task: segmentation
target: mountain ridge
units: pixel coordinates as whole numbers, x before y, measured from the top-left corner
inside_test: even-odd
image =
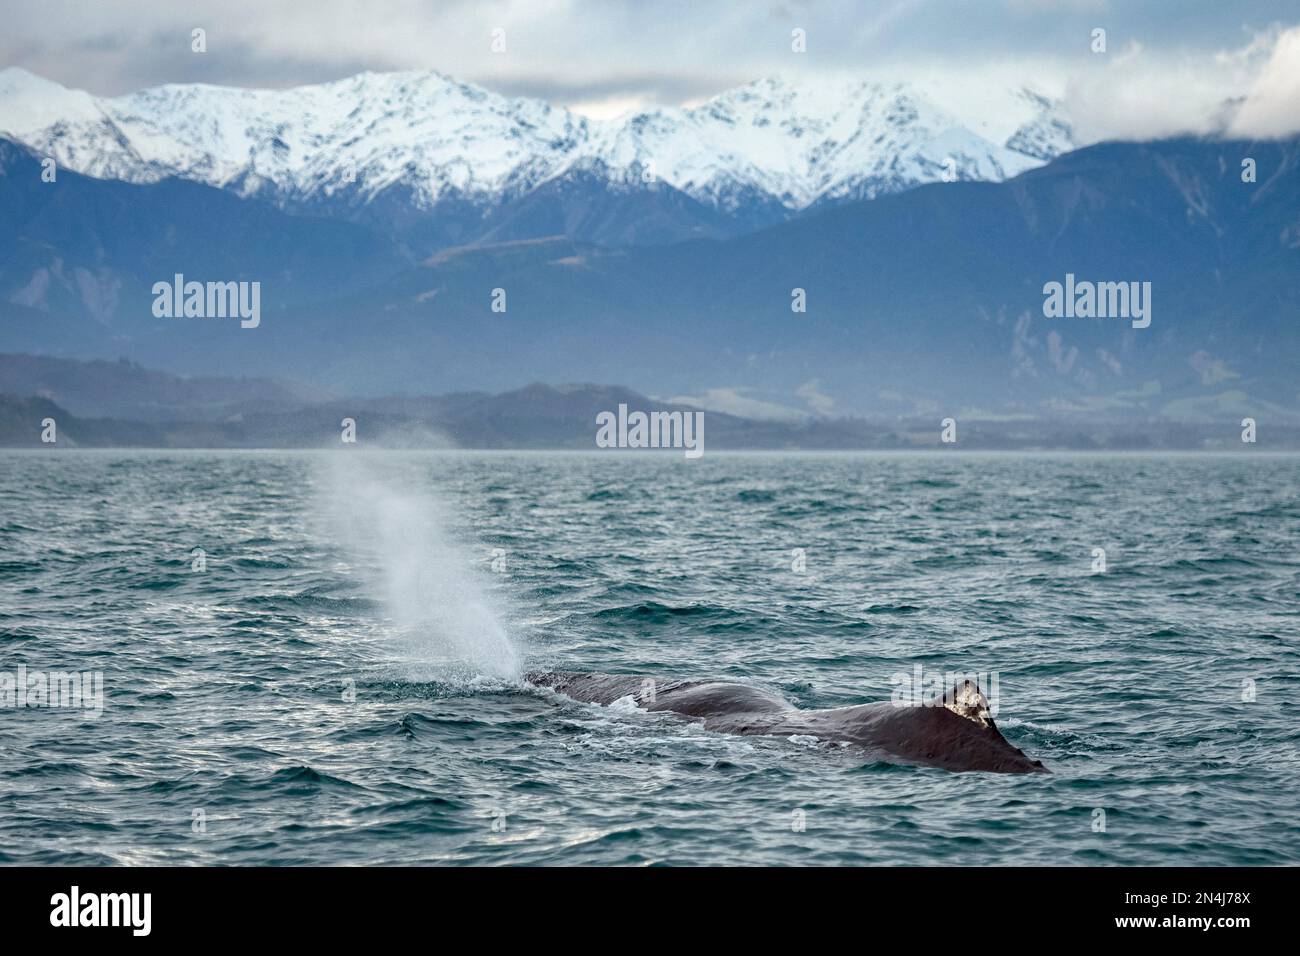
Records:
[[[287,407],[274,402],[249,402],[241,412],[219,418],[139,420],[110,416],[75,415],[48,397],[8,394],[0,387],[0,448],[24,448],[52,452],[91,448],[186,449],[429,449],[569,450],[610,454],[596,446],[597,414],[615,411],[621,403],[636,411],[700,412],[694,405],[654,399],[621,386],[584,384],[557,386],[535,383],[497,394],[483,392],[365,399],[333,399]],[[1253,454],[1253,448],[1237,441],[1235,423],[1228,421],[1195,424],[1141,423],[1118,426],[1060,427],[1059,423],[962,420],[962,439],[954,445],[942,443],[938,421],[914,418],[887,423],[850,418],[825,418],[794,422],[763,421],[704,410],[703,448],[716,450],[929,451],[944,454],[986,450],[1208,450]],[[1300,425],[1269,425],[1260,447],[1272,451],[1300,451]],[[356,423],[356,446],[340,443],[344,418]],[[637,453],[680,455],[684,449],[665,448]],[[53,420],[55,442],[42,440]]]
[[[268,203],[181,179],[135,185],[65,173],[49,184],[30,148],[0,140],[0,200],[12,224],[0,237],[0,350],[82,357],[126,358],[175,373],[287,377],[335,393],[503,391],[529,381],[615,381],[651,395],[693,396],[712,411],[770,409],[788,418],[821,411],[890,421],[915,415],[1079,421],[1201,421],[1253,417],[1275,423],[1300,416],[1294,369],[1300,346],[1291,316],[1300,308],[1300,141],[1175,140],[1086,146],[1005,182],[934,183],[860,202],[832,205],[731,238],[701,238],[641,247],[596,244],[570,235],[560,206],[496,244],[468,244],[418,258],[383,233],[353,223],[288,214]],[[227,320],[156,317],[150,287],[178,272],[193,280],[260,281],[264,314],[255,330]],[[1048,318],[1042,290],[1072,274],[1086,280],[1151,283],[1156,306],[1150,329],[1133,329],[1128,321]],[[633,194],[651,212],[665,210],[663,193],[694,202],[663,184]],[[587,207],[600,228],[620,229],[616,212]],[[1257,180],[1242,178],[1243,156],[1257,163]],[[798,289],[806,295],[806,312],[793,308]]]
[[[280,90],[253,90],[198,84],[170,84],[115,98],[98,98],[11,67],[0,72],[0,133],[71,170],[96,178],[148,183],[174,176],[271,202],[283,208],[374,223],[409,218],[421,222],[399,234],[422,251],[498,232],[511,207],[559,184],[587,183],[578,199],[658,183],[699,205],[679,228],[641,236],[634,230],[596,230],[590,239],[638,244],[684,238],[695,232],[719,236],[774,222],[819,205],[870,198],[943,178],[1001,181],[1075,147],[1073,132],[1058,102],[1027,88],[999,91],[1000,109],[1014,114],[1016,127],[1004,143],[984,138],[912,85],[847,78],[805,83],[770,77],[717,95],[696,107],[650,109],[616,120],[595,121],[541,100],[505,97],[435,72],[366,73],[327,83]],[[430,228],[430,217],[455,220],[440,230]]]

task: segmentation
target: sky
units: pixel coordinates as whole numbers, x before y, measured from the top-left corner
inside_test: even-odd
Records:
[[[1163,135],[1211,129],[1229,100],[1243,101],[1237,117],[1242,135],[1285,135],[1300,125],[1300,0],[776,0],[310,0],[38,0],[0,0],[0,67],[15,66],[99,95],[115,95],[168,82],[204,82],[247,87],[284,87],[341,78],[365,70],[431,69],[510,95],[540,97],[599,119],[654,105],[694,105],[714,94],[765,76],[857,75],[923,81],[948,90],[952,99],[977,95],[986,83],[1029,84],[1064,100],[1083,138]],[[206,53],[191,51],[191,33],[206,30]],[[794,30],[804,30],[805,52],[791,49]],[[1106,51],[1094,51],[1094,30],[1105,30]]]

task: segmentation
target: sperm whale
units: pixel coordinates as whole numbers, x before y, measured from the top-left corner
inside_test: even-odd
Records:
[[[636,676],[558,671],[528,673],[524,679],[535,686],[546,687],[575,700],[605,705],[627,698],[646,711],[671,712],[703,723],[705,730],[744,735],[809,735],[858,747],[882,759],[958,771],[1013,773],[1049,772],[1040,761],[1032,759],[1006,740],[993,721],[985,695],[972,680],[958,681],[952,689],[919,706],[882,702],[820,710],[800,710],[775,692],[740,683],[708,681],[664,681]]]

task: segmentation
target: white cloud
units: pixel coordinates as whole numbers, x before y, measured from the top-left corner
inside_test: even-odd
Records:
[[[1246,138],[1269,138],[1285,136],[1300,131],[1300,26],[1283,32],[1275,38],[1271,54],[1259,73],[1245,101],[1237,111],[1229,130],[1231,135]]]
[[[819,415],[829,415],[834,411],[836,403],[833,398],[821,391],[821,383],[817,378],[804,383],[796,390],[796,394],[803,399],[812,411]]]
[[[1223,360],[1215,358],[1205,351],[1201,350],[1189,357],[1189,365],[1199,374],[1201,384],[1208,387],[1240,377],[1240,375],[1228,368]]]
[[[1108,139],[1151,139],[1175,135],[1224,133],[1244,137],[1280,137],[1300,131],[1300,26],[1257,34],[1235,49],[1176,55],[1152,53],[1135,42],[1098,60],[1095,68],[1080,71],[1067,82],[1065,103],[1082,143]]]
[[[750,397],[746,393],[749,389],[725,388],[712,388],[697,396],[678,396],[665,400],[669,403],[687,405],[709,411],[714,411],[751,419],[768,421],[797,422],[807,418],[807,413],[787,406]]]

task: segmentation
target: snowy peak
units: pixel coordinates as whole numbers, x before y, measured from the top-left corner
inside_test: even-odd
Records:
[[[13,68],[0,72],[0,131],[76,171],[100,178],[147,182],[174,175],[246,194],[267,194],[281,205],[345,195],[361,206],[395,186],[406,190],[414,207],[429,209],[445,198],[497,205],[574,171],[598,171],[614,189],[649,181],[664,182],[706,206],[729,212],[757,199],[797,211],[821,202],[868,198],[938,179],[950,169],[957,178],[1000,181],[1073,148],[1073,133],[1058,103],[1028,89],[1009,93],[1022,120],[1003,143],[980,134],[911,85],[859,80],[799,82],[770,77],[721,94],[696,107],[655,109],[597,123],[541,100],[505,97],[435,72],[365,73],[334,82],[282,90],[253,90],[197,84],[172,84],[103,100]]]
[[[268,184],[285,197],[306,198],[356,183],[372,195],[398,182],[410,186],[420,199],[431,202],[447,192],[478,194],[500,192],[520,170],[581,140],[585,121],[538,101],[510,100],[435,73],[368,73],[335,82],[280,91],[238,89],[205,85],[168,85],[104,102],[104,113],[127,137],[152,164],[143,170],[121,154],[111,178],[151,180],[170,173],[224,187]]]
[[[828,200],[861,199],[939,179],[952,162],[953,173],[960,179],[1000,180],[1046,161],[1066,146],[1034,128],[1018,136],[1033,152],[990,141],[972,131],[921,92],[905,84],[853,81],[798,84],[770,77],[724,93],[692,109],[651,111],[594,127],[594,154],[611,168],[623,169],[652,162],[659,178],[692,196],[725,208],[756,190],[795,210]],[[1042,108],[1054,105],[1044,97]]]
[[[102,117],[99,101],[88,93],[69,89],[17,67],[0,70],[0,133],[18,138],[34,133],[60,122],[67,124],[99,121]]]
[[[1032,158],[1046,162],[1074,149],[1078,145],[1072,125],[1061,103],[1027,88],[1015,91],[1016,96],[1027,108],[1031,114],[1006,141],[1007,147]]]

